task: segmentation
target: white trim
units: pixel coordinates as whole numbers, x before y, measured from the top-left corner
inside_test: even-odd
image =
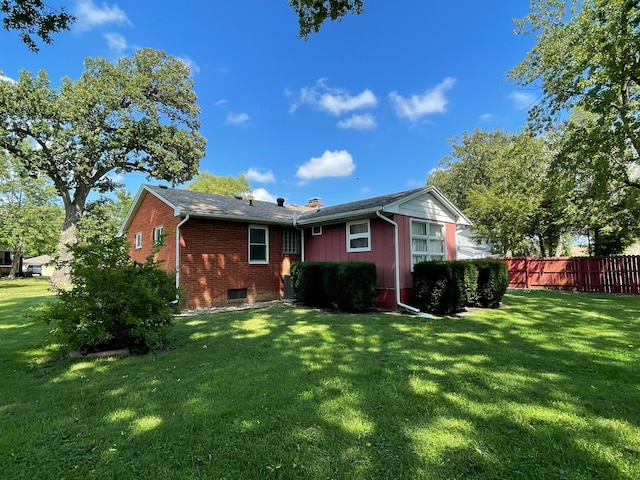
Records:
[[[142,232],[136,232],[134,238],[134,247],[137,251],[138,250],[142,248]]]
[[[268,226],[264,225],[248,225],[248,256],[249,264],[257,264],[264,265],[269,263],[269,230]],[[251,229],[258,230],[263,230],[265,233],[265,244],[264,242],[265,250],[265,260],[251,260],[251,249],[252,245],[251,240]],[[257,245],[263,245],[261,244],[254,244]]]
[[[315,225],[317,226],[312,226],[311,229],[312,236],[319,236],[323,234],[323,226],[321,225]]]
[[[346,223],[346,251],[351,253],[352,252],[360,252],[371,251],[371,227],[369,218],[364,220],[361,220],[349,222]],[[366,222],[367,228],[366,233],[360,233],[350,234],[350,226],[355,225],[365,224]],[[351,241],[356,240],[363,239],[364,237],[367,241],[367,247],[351,247]]]

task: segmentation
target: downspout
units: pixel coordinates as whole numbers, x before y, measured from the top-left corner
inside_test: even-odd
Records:
[[[176,230],[176,279],[175,286],[177,290],[180,286],[180,231],[180,227],[186,223],[189,219],[191,217],[187,214],[185,218],[177,225]]]
[[[381,214],[381,210],[377,210],[376,215],[383,220],[393,225],[394,229],[394,241],[395,263],[395,284],[396,304],[400,307],[404,308],[415,314],[425,318],[433,318],[432,314],[421,312],[418,308],[405,304],[401,302],[400,273],[399,237],[398,230],[398,224],[394,221]]]
[[[293,211],[293,227],[297,230],[301,232],[301,262],[305,262],[305,242],[304,229],[297,226],[297,222],[298,212]]]

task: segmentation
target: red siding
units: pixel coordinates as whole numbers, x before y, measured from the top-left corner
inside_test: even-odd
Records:
[[[301,260],[299,255],[286,255],[282,253],[282,226],[269,226],[269,265],[250,265],[248,261],[248,225],[241,223],[190,219],[181,227],[180,270],[180,284],[186,288],[188,295],[188,307],[193,308],[227,305],[227,289],[247,289],[247,303],[282,298],[284,291],[283,279],[285,275],[289,275],[291,263]],[[156,256],[156,260],[164,260],[163,266],[168,271],[174,271],[176,266],[175,255],[175,230],[182,218],[174,216],[173,209],[151,194],[146,194],[125,236],[131,245],[131,259],[142,262],[152,252],[154,227],[162,225],[165,235],[165,245]],[[135,250],[135,235],[138,231],[142,233],[142,248]]]
[[[376,264],[378,290],[375,305],[382,308],[395,308],[395,263],[394,226],[383,220],[376,218],[371,220],[372,250],[368,252],[347,253],[346,248],[346,223],[324,226],[322,236],[312,236],[309,229],[305,230],[305,261],[363,261],[372,262]],[[392,219],[398,224],[400,271],[401,302],[410,304],[414,301],[413,290],[413,282],[411,268],[411,242],[410,217],[402,215],[394,215]],[[447,223],[445,229],[445,236],[447,260],[456,260],[456,225]]]

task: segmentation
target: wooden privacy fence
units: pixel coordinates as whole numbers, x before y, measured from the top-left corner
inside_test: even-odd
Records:
[[[504,259],[509,270],[509,288],[535,288],[592,292],[640,294],[640,256],[616,256],[614,257],[582,257],[560,258],[512,258]]]

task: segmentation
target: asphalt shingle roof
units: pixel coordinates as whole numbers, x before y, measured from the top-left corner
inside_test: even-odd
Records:
[[[178,210],[179,215],[190,215],[198,217],[203,217],[227,219],[238,219],[292,225],[294,209],[287,207],[279,207],[276,203],[254,200],[241,199],[220,195],[146,185],[147,189]]]

